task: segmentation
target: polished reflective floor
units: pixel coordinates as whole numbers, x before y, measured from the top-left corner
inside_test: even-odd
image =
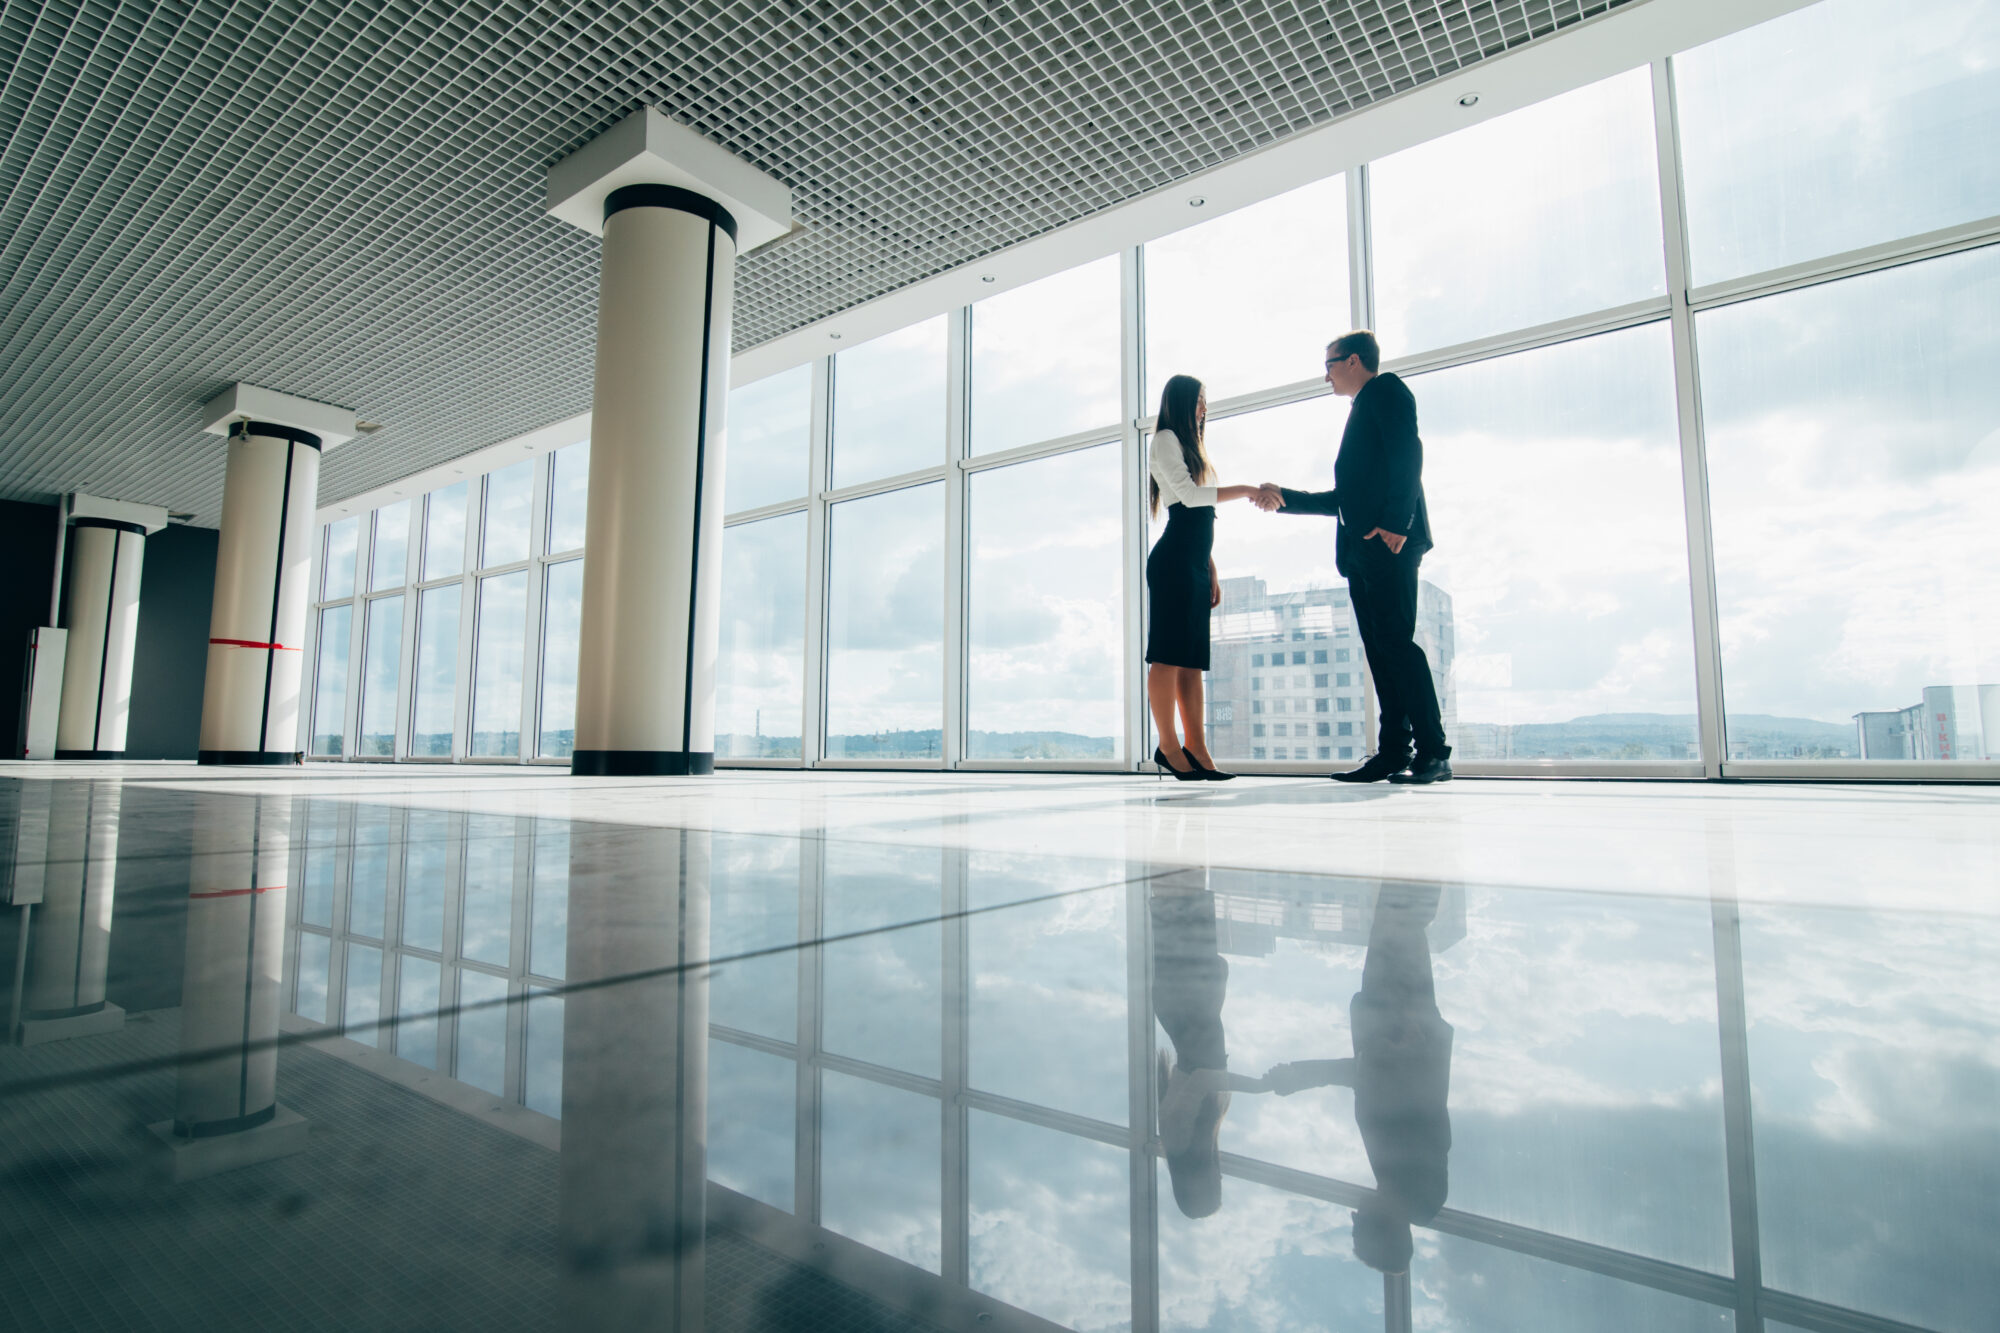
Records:
[[[11,1042],[0,1051],[0,1326],[26,1328],[476,1328],[1441,1330],[1994,1330],[2000,1286],[2000,790],[1470,781],[1422,791],[1273,778],[1197,788],[1128,777],[742,772],[684,781],[577,780],[552,770],[340,766],[273,775],[182,766],[0,765]]]

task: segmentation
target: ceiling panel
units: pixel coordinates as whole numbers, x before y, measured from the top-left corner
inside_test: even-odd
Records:
[[[171,507],[212,525],[220,510],[222,441],[199,433],[198,404],[237,379],[350,407],[386,428],[328,456],[320,496],[332,502],[589,407],[598,242],[543,212],[545,168],[641,104],[654,104],[790,185],[802,233],[740,262],[735,337],[740,349],[1091,214],[1619,4],[1620,0],[1520,0],[1508,3],[841,3],[545,4],[481,2],[5,0],[0,10],[0,498],[42,498],[69,488]]]

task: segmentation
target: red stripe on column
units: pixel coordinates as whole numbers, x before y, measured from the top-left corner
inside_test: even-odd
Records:
[[[213,645],[233,646],[261,650],[301,651],[301,649],[276,643],[269,643],[227,638],[212,638],[208,641]]]
[[[193,893],[189,895],[190,900],[212,899],[259,894],[286,888],[286,885],[275,885]]]

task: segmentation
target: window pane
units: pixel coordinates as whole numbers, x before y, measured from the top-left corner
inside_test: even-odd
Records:
[[[399,1020],[395,1035],[396,1054],[401,1058],[428,1068],[436,1068],[439,1000],[441,967],[438,962],[405,954],[399,959],[400,979],[397,1011]]]
[[[936,848],[851,844],[826,848],[821,929],[835,941],[823,946],[821,963],[824,991],[822,1044],[828,1051],[935,1079],[940,1071],[943,932],[936,923],[894,928],[908,922],[935,922],[942,904],[942,860]]]
[[[930,484],[835,505],[831,512],[831,561],[828,598],[827,751],[830,757],[935,758],[941,754],[944,525],[943,484]]]
[[[727,528],[723,542],[721,648],[717,674],[716,754],[733,757],[799,757],[802,726],[807,518],[800,513]]]
[[[504,968],[510,965],[516,856],[513,816],[470,815],[464,849],[464,888],[459,952],[462,958]]]
[[[1103,427],[1113,433],[1119,418],[1120,262],[1114,255],[977,303],[972,310],[972,451],[987,453]]]
[[[381,952],[379,948],[350,943],[346,947],[346,967],[343,1024],[345,1037],[373,1046],[379,1043],[378,1025],[381,1011]]]
[[[547,551],[553,553],[581,549],[584,544],[590,442],[586,440],[554,452]]]
[[[821,1164],[822,1226],[868,1247],[934,1273],[941,1269],[941,1126],[937,1099],[829,1070],[822,1074]]]
[[[807,494],[811,403],[812,365],[808,363],[730,391],[727,407],[727,452],[725,512],[735,512],[798,498]]]
[[[568,832],[539,832],[534,839],[530,928],[529,971],[541,977],[564,979],[566,963],[570,840]]]
[[[297,969],[298,980],[294,1012],[303,1017],[322,1023],[328,1021],[327,1006],[330,950],[330,941],[326,936],[301,931],[299,938]]]
[[[414,704],[410,748],[411,755],[448,757],[452,754],[461,584],[430,589],[421,594],[415,674]]]
[[[403,500],[376,510],[374,516],[375,527],[370,591],[387,590],[403,586],[406,580],[408,559],[409,529],[413,500]]]
[[[1437,547],[1423,562],[1419,633],[1440,688],[1451,743],[1460,758],[1651,760],[1698,758],[1685,516],[1669,325],[1662,322],[1412,378],[1425,452],[1424,482]]]
[[[1167,377],[1184,372],[1204,381],[1211,402],[1273,386],[1322,376],[1324,344],[1351,325],[1346,215],[1346,176],[1337,175],[1145,245],[1144,259],[1147,392],[1142,410],[1151,413]]]
[[[563,1048],[564,998],[544,991],[532,991],[525,1017],[526,1024],[523,1079],[523,1102],[530,1109],[560,1119]]]
[[[583,561],[579,559],[547,566],[545,575],[544,642],[542,668],[538,754],[545,757],[569,757],[573,752],[575,704],[578,662]]]
[[[792,1060],[712,1038],[709,1043],[708,1132],[706,1165],[709,1179],[789,1213],[794,1207],[795,1130],[798,1070]]]
[[[1991,1130],[2000,1036],[2000,958],[1990,920],[1916,912],[1892,897],[1880,911],[1745,905],[1742,911],[1742,957],[1764,1282],[1772,1288],[1933,1329],[1991,1329],[2000,1301],[2000,1270],[1990,1260],[2000,1168],[2000,1139]]]
[[[356,554],[360,516],[351,516],[328,524],[326,528],[326,549],[322,600],[332,600],[351,596],[354,590]]]
[[[462,1010],[457,1016],[456,1078],[496,1095],[503,1095],[506,1064],[506,1021],[508,980],[470,969],[459,970],[459,1004]]]
[[[1673,58],[1694,280],[1711,283],[2000,214],[2000,101],[2000,8],[1980,0],[1939,0],[1919,6],[1888,7],[1859,0],[1826,0]]]
[[[1650,73],[1643,67],[1388,157],[1370,168],[1379,330],[1389,357],[1446,346],[1665,294],[1665,281]]]
[[[840,353],[835,359],[834,399],[833,484],[836,488],[943,465],[946,416],[947,319],[940,316]]]
[[[312,754],[337,756],[344,753],[344,721],[352,613],[351,605],[325,609],[320,616],[313,722]]]
[[[460,482],[430,493],[428,498],[423,563],[423,582],[463,572],[466,508],[469,484]]]
[[[968,755],[977,758],[1116,758],[1122,733],[1121,457],[1115,444],[978,473],[970,478],[971,567],[968,618]]]
[[[404,605],[404,598],[401,594],[367,601],[367,635],[364,643],[363,692],[358,755],[393,756]]]
[[[1976,759],[2000,754],[2000,463],[2000,377],[2000,249],[1988,248],[1709,311],[1698,316],[1730,757]]]
[[[468,752],[476,756],[517,756],[519,752],[525,646],[528,570],[481,580],[474,684],[473,723]]]
[[[527,560],[529,553],[530,519],[535,470],[540,460],[529,458],[493,472],[485,478],[486,495],[481,568]]]
[[[453,815],[431,811],[410,811],[406,830],[402,916],[402,941],[405,946],[441,952],[443,948],[446,889]]]
[[[348,904],[348,929],[353,934],[379,940],[385,938],[386,906],[390,864],[388,815],[383,809],[363,807],[357,814],[353,836]]]

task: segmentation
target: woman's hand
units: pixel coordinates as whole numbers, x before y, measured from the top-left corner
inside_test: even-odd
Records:
[[[1209,562],[1209,570],[1211,582],[1211,610],[1220,607],[1222,600],[1222,592],[1215,564],[1212,558]]]
[[[1218,504],[1243,499],[1255,500],[1260,496],[1261,488],[1256,486],[1242,485],[1220,486],[1217,491]]]

